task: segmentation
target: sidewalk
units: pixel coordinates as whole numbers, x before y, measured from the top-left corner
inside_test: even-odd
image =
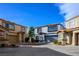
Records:
[[[67,45],[67,46],[55,45],[52,43],[49,44],[37,46],[31,46],[34,47],[39,47],[43,48],[44,47],[58,51],[66,54],[75,56],[79,56],[79,46],[75,46]]]

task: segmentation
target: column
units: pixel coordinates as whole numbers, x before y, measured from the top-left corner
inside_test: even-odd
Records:
[[[23,36],[22,41],[23,39],[23,43],[25,43],[25,34],[21,35]]]
[[[22,43],[22,36],[23,35],[19,34],[19,42]]]
[[[70,44],[71,37],[71,33],[68,33],[67,36],[67,43]]]
[[[64,38],[65,40],[65,34],[66,33],[62,32],[62,40],[61,38],[62,45],[65,45]]]
[[[45,38],[43,33],[43,40],[45,43]]]
[[[75,33],[73,33],[72,41],[72,45],[75,45]]]

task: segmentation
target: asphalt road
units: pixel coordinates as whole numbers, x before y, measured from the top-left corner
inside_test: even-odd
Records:
[[[57,51],[46,48],[36,48],[30,47],[22,48],[18,47],[20,48],[0,48],[0,56],[70,56],[63,53],[57,52]]]

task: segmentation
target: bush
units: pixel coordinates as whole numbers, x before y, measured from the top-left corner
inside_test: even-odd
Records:
[[[61,45],[61,42],[58,42],[58,45]]]
[[[0,47],[5,47],[5,44],[1,44]]]
[[[53,42],[54,44],[58,44],[58,40],[54,40]]]
[[[34,44],[35,40],[33,37],[31,40]]]
[[[25,40],[25,42],[29,42],[29,37],[26,37]]]
[[[35,42],[39,42],[39,40],[35,40]]]
[[[11,44],[11,47],[16,47],[16,45],[15,44]]]

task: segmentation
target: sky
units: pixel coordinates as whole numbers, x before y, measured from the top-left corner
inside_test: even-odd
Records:
[[[60,5],[59,4],[60,14],[63,14],[64,15],[64,19],[67,20],[68,20],[76,16],[79,16],[79,3],[68,3]]]
[[[61,4],[49,3],[22,3],[24,4],[20,3],[19,4],[17,3],[14,4],[12,3],[7,4],[9,3],[4,4],[6,3],[2,4],[0,2],[0,18],[2,18],[9,21],[14,22],[18,24],[31,27],[32,25],[34,27],[39,26],[51,24],[61,23],[64,22],[64,15],[60,13],[61,11],[61,10],[60,6],[56,6],[58,5],[62,5]]]

